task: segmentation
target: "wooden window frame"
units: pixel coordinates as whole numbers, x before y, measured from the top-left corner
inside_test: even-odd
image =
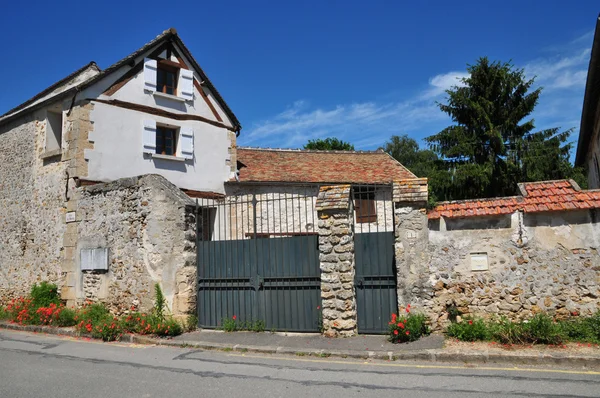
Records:
[[[165,94],[177,96],[179,72],[180,68],[176,66],[177,64],[171,61],[165,60],[157,60],[157,75],[156,87],[157,91]],[[167,74],[171,74],[169,73],[173,74],[173,86],[171,87],[166,85],[167,78]],[[165,84],[160,88],[159,81],[161,74],[164,74],[164,78]],[[168,94],[168,88],[172,88],[173,92]]]
[[[356,223],[372,223],[377,222],[377,213],[375,197],[375,188],[369,187],[355,187],[353,192],[354,200],[354,206],[356,221]]]
[[[178,129],[170,126],[156,125],[156,154],[160,154],[170,156],[177,156],[178,134]],[[168,147],[166,143],[167,139],[173,141],[172,148],[172,153],[167,153],[167,149]],[[172,137],[167,137],[167,134],[172,134]],[[162,144],[159,144],[159,140],[162,140]]]

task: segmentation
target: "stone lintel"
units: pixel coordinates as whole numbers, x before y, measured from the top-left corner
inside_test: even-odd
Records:
[[[350,199],[351,185],[347,184],[348,185],[342,185],[320,186],[316,204],[316,210],[321,211],[338,209],[339,210],[346,210],[350,208]]]
[[[397,180],[393,182],[393,201],[396,203],[407,203],[412,205],[417,204],[427,203],[428,199],[428,182],[427,178],[413,178],[411,179],[407,179]]]

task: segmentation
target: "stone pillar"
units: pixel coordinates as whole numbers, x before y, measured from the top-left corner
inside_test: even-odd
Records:
[[[329,337],[342,336],[354,336],[357,332],[357,323],[356,300],[354,282],[355,271],[354,252],[352,203],[350,199],[351,185],[339,185],[321,187],[317,200],[318,224],[321,277],[321,288],[323,333]]]
[[[395,255],[397,278],[398,311],[410,304],[417,309],[425,303],[419,302],[424,295],[429,295],[424,290],[431,289],[427,283],[429,275],[427,267],[428,223],[425,207],[428,199],[427,178],[415,178],[395,181],[393,185],[394,216],[395,224]]]

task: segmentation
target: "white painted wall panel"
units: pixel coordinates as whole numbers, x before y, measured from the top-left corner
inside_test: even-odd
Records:
[[[101,103],[95,103],[91,116],[95,129],[90,134],[90,140],[94,142],[94,150],[86,150],[85,156],[88,161],[88,179],[99,181],[110,181],[120,178],[149,174],[160,174],[180,188],[205,191],[224,192],[223,184],[230,177],[230,168],[226,163],[230,144],[227,130],[197,121],[179,121],[151,115],[145,113],[121,108]],[[194,132],[194,157],[184,162],[153,158],[149,155],[143,153],[143,132],[144,120],[154,119],[157,123],[191,128]],[[178,148],[178,155],[181,156],[181,152]]]

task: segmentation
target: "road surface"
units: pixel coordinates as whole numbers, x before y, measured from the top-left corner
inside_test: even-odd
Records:
[[[146,346],[118,343],[108,343],[0,330],[0,398],[16,397],[106,398],[115,397],[305,397],[423,397],[503,397],[508,396],[539,397],[600,397],[600,372],[591,372],[584,369],[558,369],[549,367],[515,368],[497,365],[467,366],[459,364],[367,361],[326,358],[263,355],[254,353],[203,351],[185,348]]]

